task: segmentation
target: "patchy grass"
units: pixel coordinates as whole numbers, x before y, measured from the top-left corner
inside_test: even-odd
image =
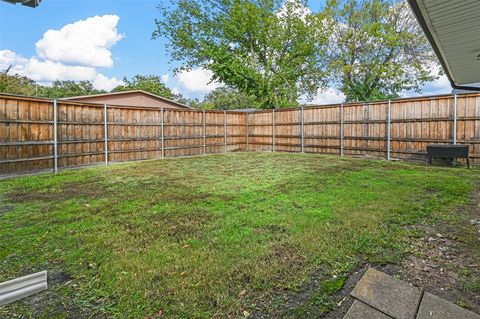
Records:
[[[125,164],[63,172],[59,174],[19,178],[0,182],[0,281],[44,269],[50,270],[53,279],[50,291],[38,299],[19,302],[0,309],[0,317],[30,316],[47,318],[72,316],[153,317],[198,318],[235,316],[250,313],[276,313],[276,291],[299,291],[314,271],[322,271],[322,287],[309,298],[307,307],[317,309],[320,314],[335,307],[331,295],[342,288],[348,273],[359,263],[398,263],[408,246],[407,239],[415,235],[410,225],[428,220],[445,219],[453,207],[467,204],[479,171],[425,166],[402,163],[312,155],[272,153],[235,153],[225,155]]]

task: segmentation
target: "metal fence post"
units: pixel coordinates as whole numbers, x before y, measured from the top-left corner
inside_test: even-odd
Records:
[[[104,104],[104,149],[105,165],[108,165],[108,113],[107,104]]]
[[[249,149],[249,124],[250,114],[248,111],[246,114],[246,151],[250,150]]]
[[[340,105],[340,155],[343,156],[344,156],[344,105],[342,102]]]
[[[272,112],[272,149],[274,153],[275,151],[275,147],[276,149],[275,144],[275,109],[273,109]]]
[[[161,157],[163,160],[165,156],[164,141],[164,109],[162,106],[161,111]]]
[[[388,100],[387,120],[387,160],[390,161],[391,159],[391,100]]]
[[[224,150],[226,154],[227,151],[227,113],[228,112],[224,111],[224,148],[225,146]]]
[[[206,114],[204,109],[203,112],[203,117],[202,115],[203,121],[203,153],[205,156],[206,152]]]
[[[454,98],[453,123],[453,143],[454,145],[457,144],[457,94],[454,94]]]
[[[304,153],[304,108],[302,105],[301,110],[301,152]]]
[[[54,126],[53,130],[54,140],[54,167],[54,172],[57,173],[58,171],[58,113],[57,98],[55,98],[53,102],[53,109],[54,115],[53,113]]]

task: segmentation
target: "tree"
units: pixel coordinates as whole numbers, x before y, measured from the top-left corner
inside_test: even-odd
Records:
[[[156,20],[156,29],[153,34],[153,38],[165,37],[168,41],[167,47],[173,60],[183,62],[183,66],[176,70],[202,67],[213,72],[213,79],[235,88],[246,95],[255,97],[261,107],[268,108],[291,106],[296,105],[299,97],[303,95],[313,96],[326,82],[326,71],[325,57],[328,34],[323,14],[313,14],[307,8],[307,0],[219,0],[170,0],[171,6],[159,6],[160,18]]]
[[[95,94],[105,92],[94,89],[92,83],[88,81],[75,82],[73,81],[55,81],[50,85],[42,85],[27,77],[16,74],[12,75],[8,74],[10,67],[6,71],[0,72],[0,92],[5,93],[53,98],[59,98],[84,95]]]
[[[17,74],[13,75],[8,74],[10,67],[7,70],[0,72],[0,92],[5,93],[15,94],[22,95],[28,95],[32,96],[36,95],[36,82],[24,76],[21,76]]]
[[[177,94],[176,93],[173,99],[173,100],[179,103],[195,108],[199,108],[201,103],[199,99],[197,98],[188,98],[183,95],[180,93]]]
[[[329,0],[326,11],[332,25],[332,34],[329,53],[331,57],[332,81],[346,96],[347,101],[368,101],[398,97],[399,92],[406,90],[415,90],[419,93],[421,84],[436,78],[430,71],[437,61],[421,29],[407,4],[405,0]]]
[[[239,109],[254,108],[258,107],[258,103],[254,97],[244,94],[233,88],[229,87],[220,87],[207,94],[204,99],[200,105],[200,108],[207,109],[213,109],[226,110]]]
[[[119,92],[133,90],[142,90],[168,99],[172,99],[176,96],[172,92],[163,82],[159,76],[151,75],[136,75],[129,80],[125,77],[123,80],[125,84],[118,86],[112,90],[114,92]]]
[[[49,98],[63,98],[68,97],[88,95],[95,94],[104,93],[105,91],[96,90],[91,82],[87,81],[73,82],[75,81],[60,81],[58,80],[53,82],[51,86],[38,86],[38,91],[36,95]]]

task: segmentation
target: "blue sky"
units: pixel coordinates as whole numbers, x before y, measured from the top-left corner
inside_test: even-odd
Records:
[[[198,69],[175,76],[171,71],[177,64],[170,64],[163,39],[151,41],[151,35],[155,27],[154,20],[159,15],[156,5],[169,0],[43,0],[40,6],[34,9],[19,5],[13,5],[0,1],[0,68],[13,64],[15,70],[47,84],[52,77],[60,77],[77,80],[86,79],[93,81],[97,86],[107,89],[115,85],[125,76],[130,77],[136,74],[154,74],[163,76],[168,86],[189,97],[201,97],[210,90],[219,85],[214,83],[208,84],[208,72]],[[449,93],[448,81],[442,79],[424,87],[424,94]],[[320,103],[336,102],[342,97],[332,89],[325,92],[320,92],[315,102]],[[94,49],[87,51],[87,45],[78,44],[94,39],[100,56],[105,55],[101,61],[97,61],[95,57],[85,58]],[[324,4],[323,0],[310,1],[311,11],[318,11]],[[57,32],[48,36],[44,36],[49,29]],[[64,48],[58,47],[58,43],[64,43]],[[68,31],[69,24],[75,31]],[[65,56],[65,48],[70,52]],[[96,16],[100,18],[86,20]]]

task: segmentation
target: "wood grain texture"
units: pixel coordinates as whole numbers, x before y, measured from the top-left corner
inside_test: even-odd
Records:
[[[236,151],[270,151],[301,152],[302,138],[302,113],[300,108],[294,109],[264,110],[248,113],[228,111],[209,111],[164,109],[163,116],[164,148],[165,157],[190,156],[204,154],[209,154]],[[0,95],[0,175],[49,170],[53,169],[54,112],[52,99],[45,99]],[[453,143],[453,124],[454,98],[452,94],[441,96],[391,100],[391,154],[393,159],[425,160],[427,144]],[[101,164],[105,163],[105,122],[103,105],[73,102],[59,100],[58,105],[58,166],[62,168]],[[118,106],[107,106],[108,162],[117,162],[162,158],[162,109]],[[387,158],[388,114],[388,101],[367,103],[346,103],[343,108],[344,155]],[[333,105],[304,107],[303,117],[304,149],[305,153],[341,154],[341,104]],[[464,94],[457,97],[457,144],[469,144],[472,164],[480,164],[480,94]]]

